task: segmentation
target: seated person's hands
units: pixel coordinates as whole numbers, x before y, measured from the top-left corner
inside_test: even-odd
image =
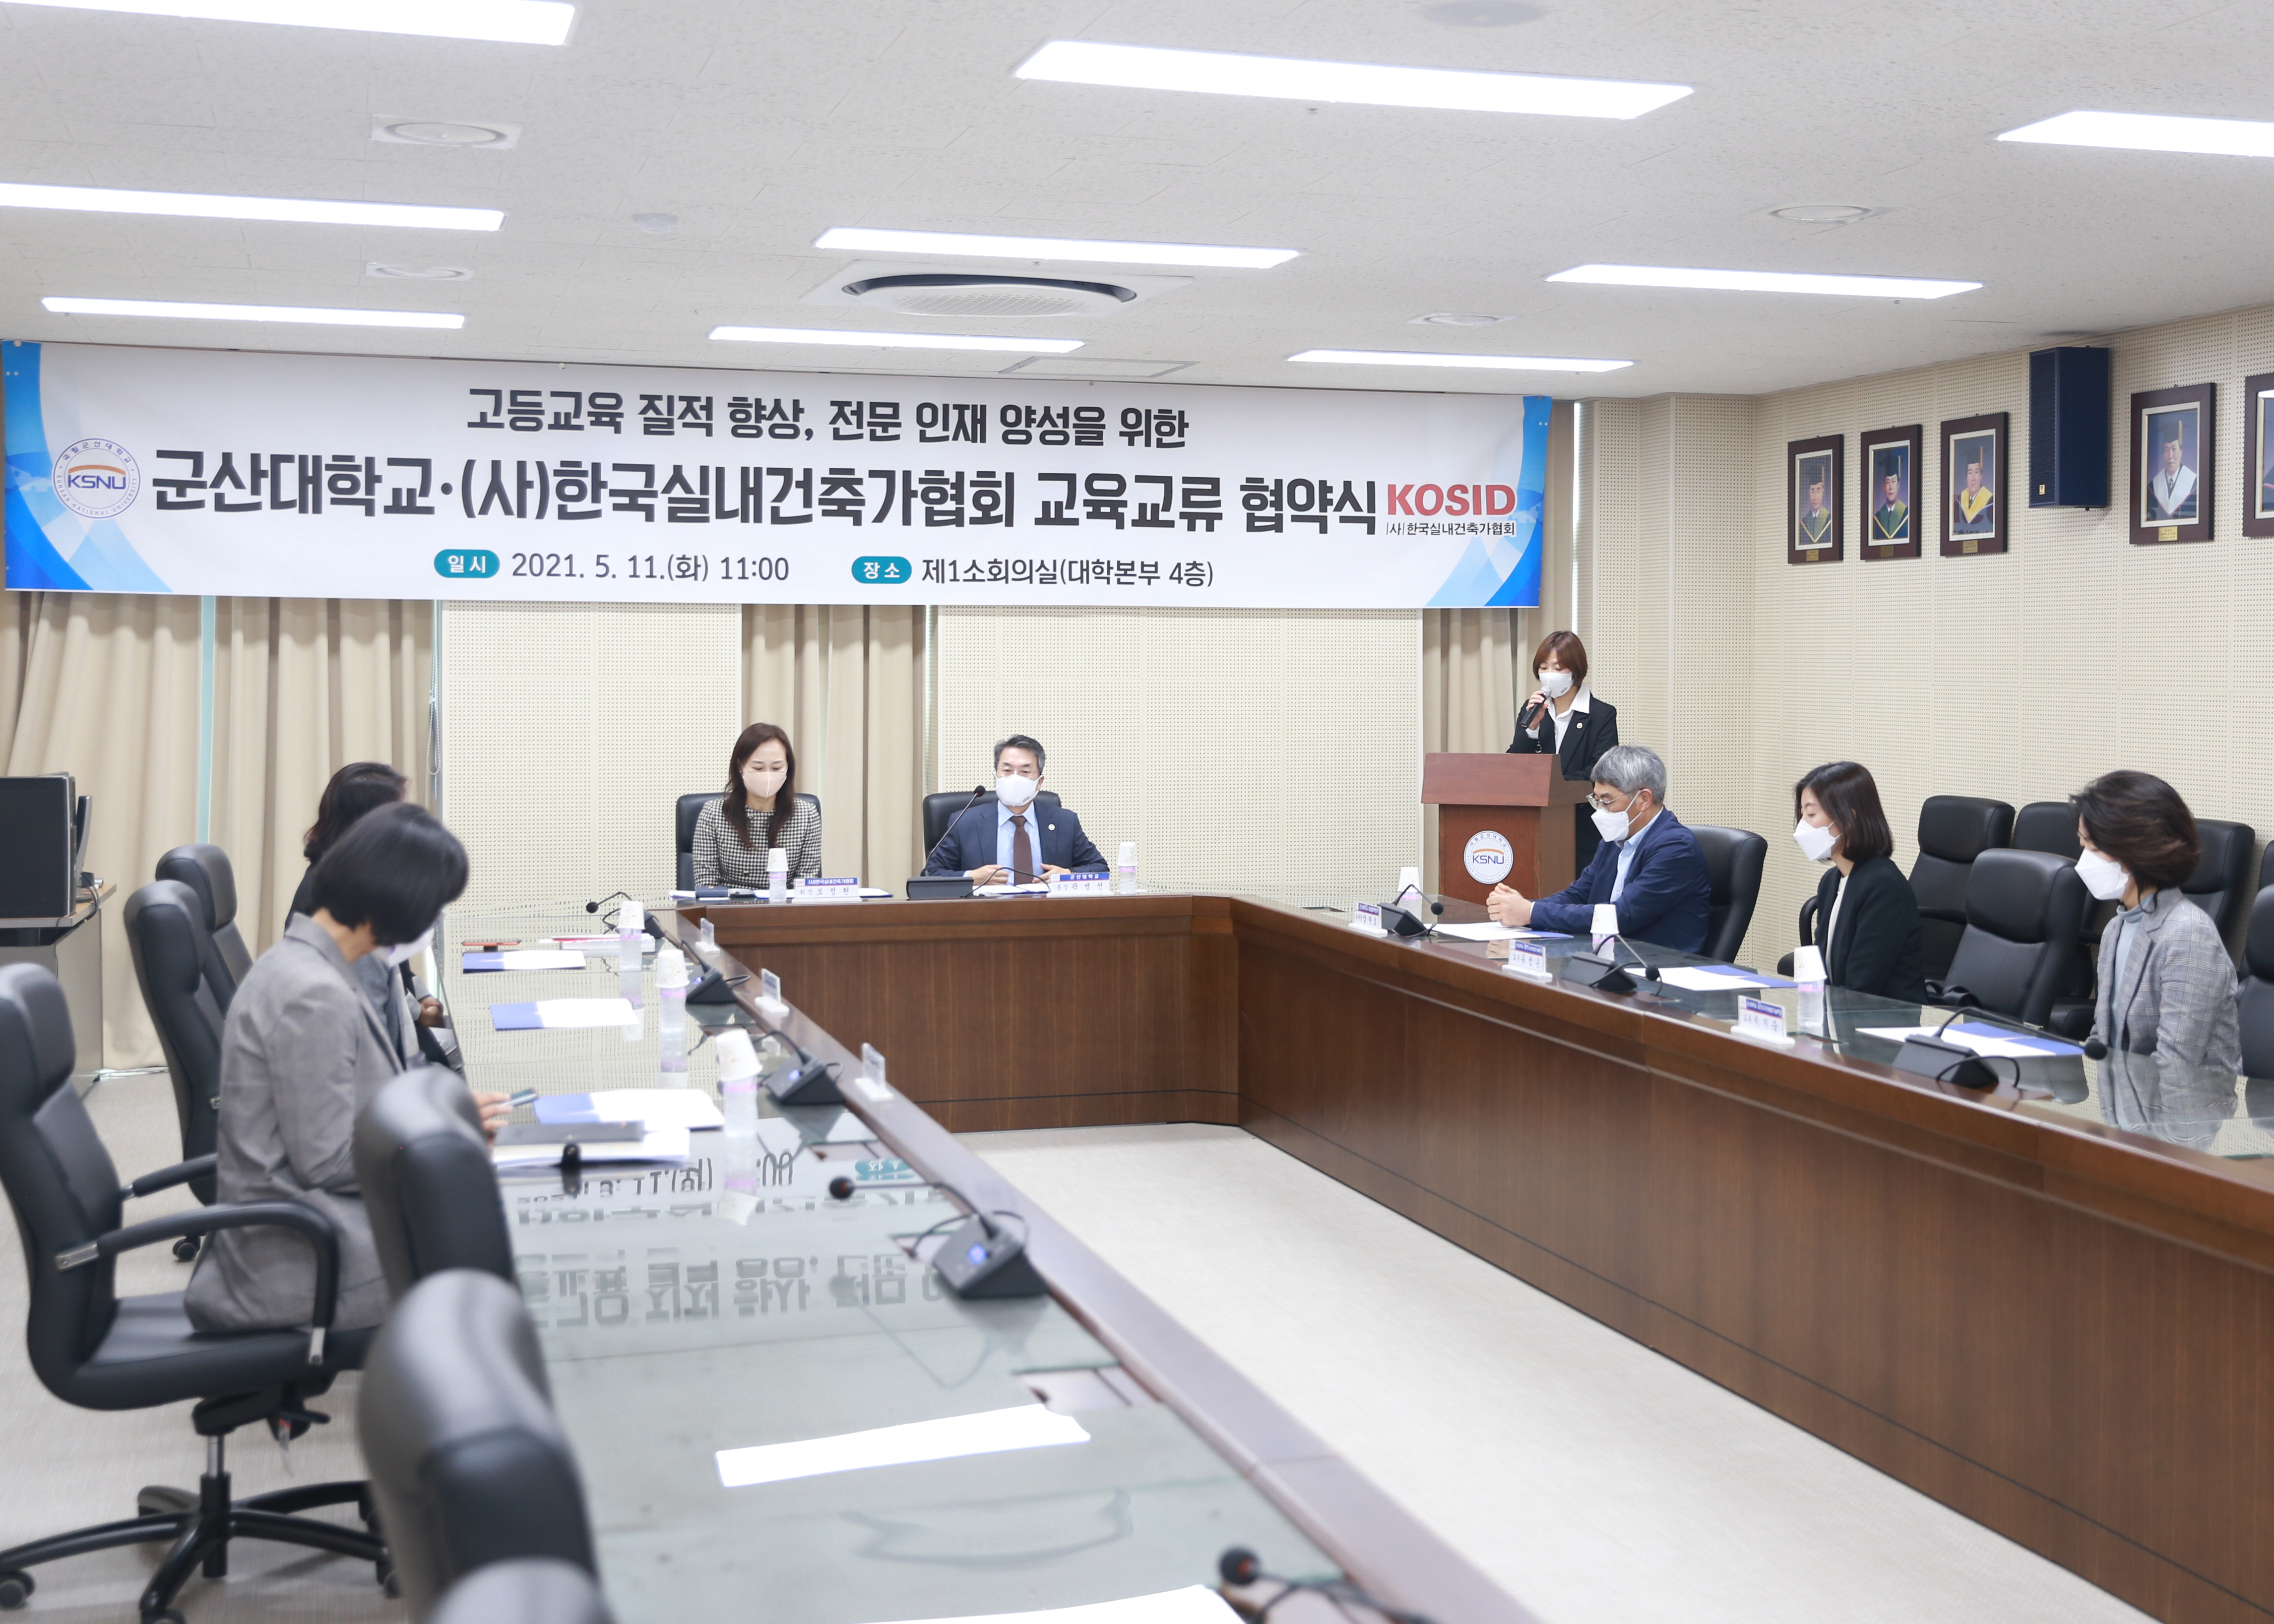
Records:
[[[508,1094],[476,1091],[472,1095],[478,1108],[485,1139],[493,1144],[498,1129],[509,1121],[514,1109]]]
[[[1488,896],[1487,906],[1489,916],[1494,922],[1510,928],[1525,928],[1531,924],[1533,903],[1514,889],[1503,884],[1497,884]]]
[[[1045,862],[1043,866],[1042,877],[1045,880],[1071,872],[1067,868]]]
[[[428,1027],[440,1027],[447,1024],[443,1010],[438,999],[429,996],[420,1001],[417,1019],[418,1025]]]
[[[1011,883],[1013,876],[1008,869],[999,865],[989,864],[968,871],[968,877],[977,886]]]

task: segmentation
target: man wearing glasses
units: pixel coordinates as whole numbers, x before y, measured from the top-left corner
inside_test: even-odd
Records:
[[[1597,904],[1609,903],[1615,908],[1621,936],[1695,953],[1705,945],[1710,917],[1711,885],[1707,867],[1696,838],[1665,808],[1666,771],[1660,756],[1645,746],[1622,745],[1607,751],[1596,763],[1591,805],[1603,844],[1575,883],[1553,897],[1532,900],[1505,884],[1496,886],[1487,901],[1490,917],[1502,925],[1589,936]]]

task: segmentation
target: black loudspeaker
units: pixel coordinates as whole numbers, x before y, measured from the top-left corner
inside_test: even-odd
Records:
[[[73,779],[65,773],[0,779],[0,852],[7,854],[0,862],[0,918],[60,918],[72,913],[76,879],[75,797]]]
[[[2065,347],[2030,353],[2028,507],[2105,508],[2111,505],[2110,455],[2111,351],[2106,348]]]

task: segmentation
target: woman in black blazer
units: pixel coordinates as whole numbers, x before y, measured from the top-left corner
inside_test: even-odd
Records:
[[[1570,631],[1555,631],[1541,639],[1531,664],[1537,688],[1521,707],[1517,729],[1508,753],[1555,754],[1558,757],[1565,780],[1591,781],[1597,760],[1618,742],[1615,708],[1593,695],[1587,686],[1588,658],[1581,640]],[[1585,872],[1600,841],[1585,803],[1575,806],[1575,873]]]
[[[1869,770],[1854,762],[1835,762],[1809,772],[1795,787],[1796,823],[1793,835],[1806,856],[1831,866],[1819,883],[1812,943],[1823,954],[1829,984],[1910,1003],[1925,1001],[1920,916],[1912,887],[1892,859],[1893,836]]]

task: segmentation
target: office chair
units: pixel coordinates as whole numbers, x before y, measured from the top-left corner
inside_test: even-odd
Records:
[[[2243,1074],[2255,1079],[2274,1079],[2274,886],[2260,889],[2251,908],[2244,950],[2242,975],[2237,993]]]
[[[482,1271],[453,1268],[425,1278],[400,1299],[369,1356],[359,1402],[359,1432],[378,1508],[414,1620],[427,1620],[453,1584],[489,1564],[525,1557],[551,1557],[594,1574],[595,1561],[579,1473],[552,1408],[534,1331],[516,1287]]]
[[[1917,826],[1918,855],[1909,877],[1922,916],[1923,974],[1932,980],[1945,976],[1966,926],[1966,890],[1972,866],[1981,853],[2010,846],[2015,815],[2011,804],[1979,797],[1936,795],[1923,802]],[[1805,906],[1802,940],[1807,939],[1814,898]]]
[[[252,965],[252,958],[235,922],[238,902],[231,862],[221,847],[209,844],[192,844],[173,848],[159,858],[154,878],[177,881],[189,886],[203,906],[207,929],[213,943],[216,962],[208,967],[208,977],[222,989],[222,1000],[224,1010]]]
[[[2014,849],[1984,851],[1974,861],[1968,884],[1968,922],[1946,978],[1928,983],[1931,1002],[1947,1005],[1986,1008],[2037,1026],[2044,1025],[2069,978],[2079,947],[2078,929],[2089,898],[2072,862],[2047,853]]]
[[[694,862],[694,837],[703,808],[707,803],[722,798],[719,791],[681,795],[675,802],[674,821],[677,888],[681,891],[696,890]],[[811,803],[818,809],[818,796],[799,791],[794,799]],[[753,842],[762,838],[754,825]]]
[[[527,1558],[495,1562],[474,1571],[452,1586],[425,1624],[614,1624],[593,1576],[576,1565],[553,1559]]]
[[[186,1162],[120,1188],[113,1165],[70,1080],[75,1056],[67,1005],[58,983],[43,968],[20,963],[0,967],[0,1174],[21,1235],[29,1287],[26,1338],[31,1363],[42,1385],[69,1405],[100,1410],[152,1409],[192,1400],[192,1425],[207,1441],[207,1466],[197,1492],[145,1487],[136,1498],[139,1515],[0,1550],[0,1608],[21,1607],[34,1587],[30,1568],[60,1558],[133,1544],[170,1545],[139,1599],[141,1624],[183,1624],[172,1604],[194,1569],[213,1579],[226,1575],[230,1541],[246,1538],[296,1545],[373,1562],[382,1583],[389,1574],[389,1553],[376,1534],[293,1514],[321,1506],[355,1504],[371,1522],[367,1488],[358,1482],[312,1485],[232,1502],[223,1440],[236,1428],[260,1422],[287,1440],[327,1417],[306,1408],[341,1370],[357,1368],[373,1336],[369,1331],[332,1332],[339,1271],[337,1233],[324,1214],[291,1200],[219,1204],[120,1228],[124,1200],[188,1181],[201,1166]],[[169,1238],[261,1225],[284,1226],[305,1237],[317,1258],[310,1328],[219,1333],[193,1330],[178,1292],[117,1297],[113,1260],[119,1253]]]
[[[226,1013],[237,982],[227,975],[224,961],[207,927],[211,911],[192,886],[182,881],[161,878],[136,890],[124,905],[123,920],[138,983],[156,1030],[174,1093],[184,1161],[211,1157],[216,1147],[220,1049]],[[202,1204],[215,1199],[215,1182],[209,1173],[189,1181],[192,1192]],[[194,1257],[198,1243],[186,1237],[173,1248],[177,1259]]]
[[[497,1182],[471,1094],[463,1079],[444,1068],[429,1066],[405,1072],[383,1086],[357,1117],[351,1154],[389,1292],[400,1299],[420,1280],[447,1268],[483,1270],[511,1283],[515,1279],[512,1247]]]
[[[1748,831],[1712,825],[1685,824],[1699,842],[1713,885],[1708,931],[1702,955],[1722,963],[1732,962],[1740,951],[1757,904],[1767,849],[1766,838]]]
[[[2241,914],[2255,895],[2248,884],[2250,855],[2255,831],[2248,825],[2225,820],[2197,819],[2202,851],[2195,871],[2182,883],[2182,892],[2211,917],[2223,940],[2230,940]]]
[[[946,791],[925,795],[921,805],[926,853],[936,847],[960,811],[968,804],[980,808],[990,808],[997,803],[992,791],[983,794],[975,803],[968,791]],[[1058,793],[1042,789],[1035,793],[1035,805],[1055,809],[1062,804]]]
[[[2015,849],[2042,852],[2075,861],[2082,853],[2082,844],[2077,834],[2078,816],[2074,806],[2066,800],[2026,803],[2015,816],[2010,845]]]

